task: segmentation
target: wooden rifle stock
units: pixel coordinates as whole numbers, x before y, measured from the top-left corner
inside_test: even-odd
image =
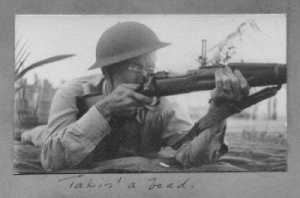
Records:
[[[208,66],[195,70],[188,71],[187,74],[179,76],[172,76],[165,72],[160,72],[150,75],[147,81],[142,85],[140,90],[137,90],[141,93],[150,97],[155,96],[159,97],[173,95],[198,91],[210,90],[215,88],[215,79],[214,74],[217,69],[224,67],[223,64],[219,66]],[[252,87],[274,85],[280,85],[286,83],[287,79],[287,66],[283,64],[269,63],[231,63],[227,65],[233,70],[238,70],[244,75],[248,82],[251,88]],[[77,103],[78,108],[81,112],[85,112],[98,101],[104,96],[96,95],[91,95],[80,98],[78,98]]]

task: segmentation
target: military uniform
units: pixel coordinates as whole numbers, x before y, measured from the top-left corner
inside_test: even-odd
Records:
[[[100,79],[98,74],[97,76],[78,79],[69,82],[58,91],[53,100],[47,127],[43,135],[43,146],[41,156],[43,167],[47,170],[55,170],[70,167],[74,167],[88,159],[94,161],[101,161],[113,158],[131,156],[141,156],[153,153],[157,153],[163,147],[172,145],[185,135],[193,125],[191,121],[184,111],[176,103],[172,103],[165,98],[161,98],[159,106],[146,106],[131,117],[114,117],[110,120],[105,120],[98,110],[94,106],[79,118],[80,113],[76,103],[76,98],[82,96],[94,93],[98,90],[102,90],[103,95],[109,94],[104,89],[105,81]],[[202,133],[191,142],[187,143],[180,148],[174,156],[179,161],[185,164],[202,163],[208,163],[212,162],[219,157],[218,155],[223,144],[225,128],[215,129],[217,135],[208,130]]]

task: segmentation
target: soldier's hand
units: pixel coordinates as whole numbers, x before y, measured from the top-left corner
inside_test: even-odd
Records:
[[[211,100],[214,106],[219,106],[227,102],[236,101],[240,100],[244,97],[249,95],[249,90],[250,88],[248,82],[239,70],[232,71],[230,67],[226,66],[225,68],[217,70],[215,73],[215,79],[216,87],[211,93]]]
[[[130,115],[136,112],[138,109],[143,107],[144,105],[151,104],[152,100],[152,99],[139,93],[134,90],[138,89],[140,85],[136,84],[122,84],[117,87],[106,97],[102,100],[97,103],[96,104],[96,108],[99,110],[102,115]]]

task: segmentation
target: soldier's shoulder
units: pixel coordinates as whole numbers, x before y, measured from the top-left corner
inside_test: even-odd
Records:
[[[81,95],[88,94],[94,90],[99,86],[100,82],[103,78],[103,76],[99,74],[92,74],[94,75],[89,75],[77,78],[75,78],[65,83],[59,88],[59,92],[66,92],[71,93],[71,92],[78,95],[78,94]]]

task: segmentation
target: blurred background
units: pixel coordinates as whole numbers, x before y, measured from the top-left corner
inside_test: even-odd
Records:
[[[166,71],[178,74],[183,74],[189,70],[199,68],[200,62],[199,57],[202,51],[202,40],[205,39],[207,43],[207,61],[208,65],[220,63],[224,64],[232,62],[286,63],[286,15],[280,14],[254,14],[250,15],[33,15],[16,15],[15,20],[15,129],[16,136],[25,130],[40,125],[46,124],[52,99],[56,91],[62,84],[71,79],[84,76],[101,73],[100,70],[87,70],[95,61],[95,51],[97,42],[101,34],[109,27],[119,22],[126,21],[135,21],[143,23],[153,29],[162,41],[172,43],[172,45],[158,51],[156,71]],[[251,107],[229,119],[227,128],[226,139],[229,143],[230,153],[230,160],[234,160],[238,163],[246,164],[254,170],[286,170],[286,85],[284,85],[276,96]],[[210,96],[209,91],[178,95],[171,97],[173,101],[179,103],[190,115],[193,120],[197,121],[206,113]],[[267,154],[267,161],[260,166],[258,159]],[[256,92],[260,88],[252,88],[250,92]]]

